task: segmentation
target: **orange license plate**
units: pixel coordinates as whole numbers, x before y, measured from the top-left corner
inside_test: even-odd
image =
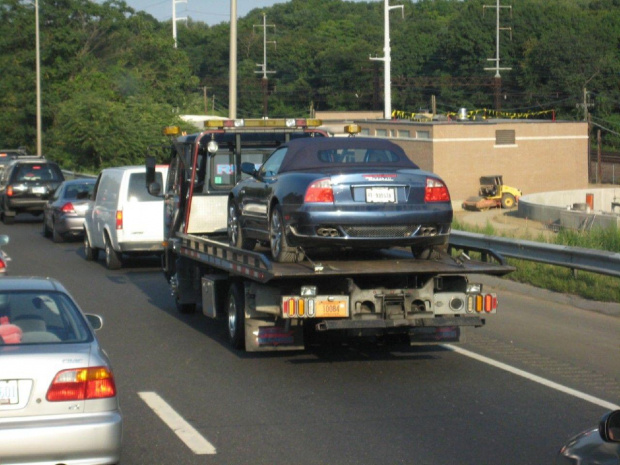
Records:
[[[336,300],[334,301],[316,301],[316,317],[320,318],[341,317],[349,317],[348,306],[348,302],[345,300]]]

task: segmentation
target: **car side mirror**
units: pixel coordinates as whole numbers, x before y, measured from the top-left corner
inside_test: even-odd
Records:
[[[151,182],[148,186],[148,190],[149,194],[155,196],[159,196],[161,193],[161,188],[162,190],[160,183],[156,182]]]
[[[257,173],[254,163],[248,162],[242,162],[241,165],[241,172],[249,175],[253,177],[256,177]]]
[[[97,331],[103,327],[103,320],[101,316],[94,314],[85,314],[87,320],[91,326],[95,331]]]
[[[604,442],[609,442],[620,443],[620,410],[616,410],[608,413],[603,416],[599,423],[599,433]]]

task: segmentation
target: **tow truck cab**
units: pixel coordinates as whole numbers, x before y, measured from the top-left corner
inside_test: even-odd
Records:
[[[169,241],[176,233],[217,235],[227,233],[227,205],[228,193],[241,178],[242,174],[240,168],[242,162],[250,162],[259,167],[276,148],[294,138],[307,137],[328,137],[328,132],[320,128],[322,120],[297,118],[293,119],[267,119],[245,120],[241,119],[209,120],[205,122],[205,130],[199,133],[177,136],[181,133],[177,127],[164,128],[164,133],[172,138],[168,178],[165,186],[158,186],[150,176],[153,172],[154,158],[147,159],[147,184],[152,195],[164,195],[164,238]],[[174,265],[169,260],[171,255],[166,253],[164,267],[167,275]]]

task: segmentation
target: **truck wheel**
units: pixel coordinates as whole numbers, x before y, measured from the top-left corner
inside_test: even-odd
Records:
[[[105,244],[105,259],[106,265],[109,270],[116,270],[121,268],[122,264],[120,253],[116,252],[113,248],[109,238],[106,237]]]
[[[91,246],[86,230],[84,230],[84,240],[83,242],[85,258],[88,261],[94,261],[98,260],[99,254],[99,250]]]
[[[303,260],[303,254],[298,252],[295,248],[289,246],[286,238],[285,227],[282,217],[280,206],[276,205],[272,210],[269,226],[270,249],[274,260],[281,263],[286,263],[299,262]]]
[[[227,232],[230,245],[247,250],[253,250],[256,245],[256,240],[246,238],[241,225],[238,208],[233,201],[229,201],[228,209]]]
[[[241,350],[245,349],[245,321],[243,284],[235,283],[230,286],[227,305],[228,321],[228,332],[230,342],[233,348]]]
[[[501,204],[502,208],[507,209],[513,208],[515,205],[515,197],[511,194],[504,194],[501,200]]]

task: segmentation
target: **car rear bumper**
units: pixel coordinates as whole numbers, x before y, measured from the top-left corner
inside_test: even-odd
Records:
[[[164,248],[163,245],[163,241],[150,241],[146,242],[122,242],[118,244],[122,252],[130,253],[134,252],[155,253],[159,252],[163,252]]]
[[[447,243],[451,227],[452,215],[451,208],[444,211],[418,211],[413,214],[406,214],[402,211],[384,211],[379,213],[372,211],[307,211],[297,212],[291,211],[287,236],[291,246],[316,246],[386,247],[403,246],[427,247]]]
[[[76,465],[115,464],[120,462],[122,437],[122,417],[119,411],[88,414],[81,414],[33,418],[16,418],[0,419],[0,444],[1,464],[6,465],[27,463]]]
[[[78,217],[62,216],[56,220],[55,225],[57,232],[63,235],[68,235],[79,236],[83,235],[84,231],[84,217]]]
[[[6,206],[11,210],[25,212],[43,212],[47,200],[35,199],[23,199],[7,197]]]

